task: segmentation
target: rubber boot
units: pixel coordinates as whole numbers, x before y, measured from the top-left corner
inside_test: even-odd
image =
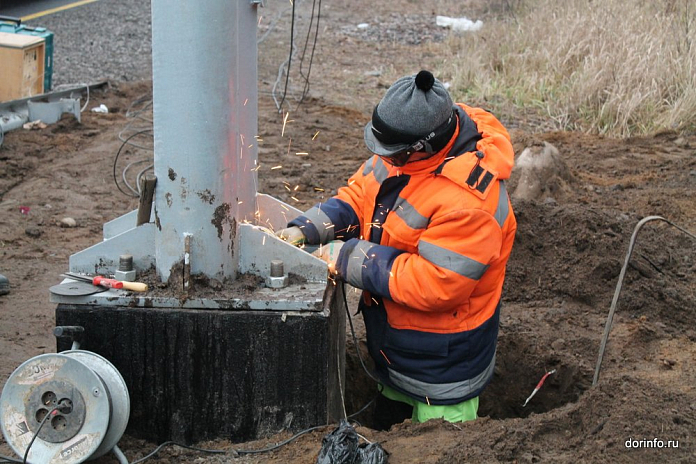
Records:
[[[8,278],[1,274],[0,275],[0,295],[4,295],[9,293],[10,289],[10,286]]]

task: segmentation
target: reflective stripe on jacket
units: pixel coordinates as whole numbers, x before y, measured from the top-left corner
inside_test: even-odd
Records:
[[[323,243],[335,239],[346,240],[337,263],[338,273],[350,284],[366,291],[363,306],[369,346],[381,377],[387,384],[419,400],[433,404],[453,404],[478,395],[492,377],[497,339],[499,306],[505,272],[516,229],[516,222],[504,183],[512,169],[514,154],[508,133],[496,118],[486,111],[460,104],[457,108],[458,128],[448,145],[433,157],[396,168],[374,155],[364,164],[334,198],[311,209],[290,224],[302,227],[309,243]]]

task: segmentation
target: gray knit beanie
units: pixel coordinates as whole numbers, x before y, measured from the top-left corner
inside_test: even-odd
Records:
[[[369,150],[378,155],[387,157],[407,149],[413,144],[449,123],[456,123],[453,119],[453,102],[445,86],[428,71],[421,71],[416,75],[406,76],[399,79],[389,88],[385,95],[374,110],[372,120],[365,126],[364,139]]]

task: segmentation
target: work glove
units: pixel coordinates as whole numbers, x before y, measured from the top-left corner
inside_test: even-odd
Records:
[[[306,239],[300,228],[296,226],[292,226],[294,227],[285,228],[278,231],[275,234],[277,237],[295,246],[300,246],[304,244]]]
[[[321,246],[311,254],[325,261],[328,265],[329,271],[333,274],[337,274],[336,263],[340,253],[340,251],[345,242],[339,240],[335,240]]]

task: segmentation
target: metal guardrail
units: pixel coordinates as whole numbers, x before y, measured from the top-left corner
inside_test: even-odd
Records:
[[[0,146],[4,139],[4,134],[12,130],[22,127],[30,118],[29,103],[53,103],[60,104],[61,100],[73,98],[73,99],[86,93],[89,99],[89,93],[95,90],[101,90],[109,85],[108,81],[103,81],[97,83],[82,85],[24,98],[0,103]]]

